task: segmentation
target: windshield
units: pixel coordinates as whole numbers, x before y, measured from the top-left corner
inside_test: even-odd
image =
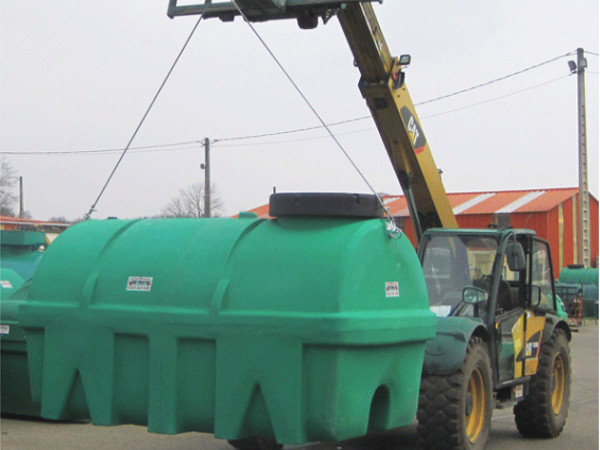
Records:
[[[432,237],[426,244],[422,258],[423,269],[426,280],[431,308],[438,316],[465,315],[476,317],[482,317],[487,311],[487,302],[465,305],[462,300],[466,288],[479,288],[489,292],[491,284],[491,276],[498,245],[495,239],[478,236],[462,235],[441,235]]]

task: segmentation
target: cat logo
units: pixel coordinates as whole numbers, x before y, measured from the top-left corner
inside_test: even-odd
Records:
[[[408,126],[408,130],[410,135],[413,147],[414,149],[417,140],[420,135],[419,132],[416,122],[413,116],[411,116],[409,120]]]
[[[406,106],[401,109],[401,114],[409,136],[410,141],[415,153],[417,155],[423,152],[425,149],[426,142],[425,137],[417,121],[411,112]]]

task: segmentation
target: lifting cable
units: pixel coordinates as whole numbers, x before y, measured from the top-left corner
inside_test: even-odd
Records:
[[[147,109],[122,153],[107,179],[98,196],[85,216],[85,220],[89,219],[94,211],[99,201],[119,166],[145,120],[171,75],[180,58],[187,47],[198,26],[204,15],[205,14],[201,14],[198,20],[192,29],[183,46],[174,61]]]
[[[354,161],[344,147],[339,141],[331,130],[330,126],[326,123],[311,103],[273,52],[259,34],[238,5],[236,0],[231,0],[244,20],[280,69],[291,84],[321,124],[328,134],[350,163],[377,199],[388,218],[388,229],[391,237],[396,237],[402,233],[396,225],[392,215],[380,196]]]

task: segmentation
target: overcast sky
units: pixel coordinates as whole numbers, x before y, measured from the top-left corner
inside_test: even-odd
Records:
[[[88,212],[120,154],[83,152],[124,148],[198,17],[167,18],[168,0],[87,1],[61,0],[1,1],[1,151],[25,182],[25,209],[39,220],[61,215],[73,220]],[[281,134],[273,137],[231,140],[226,139],[290,131],[320,124],[246,25],[239,19],[229,24],[213,19],[202,22],[132,146],[141,147],[200,141],[207,137],[212,140],[212,177],[227,216],[267,203],[271,191],[369,191],[324,130]],[[413,1],[387,0],[374,6],[392,54],[412,54],[406,81],[415,104],[496,79],[583,48],[589,65],[586,73],[589,181],[591,193],[598,199],[598,0],[544,1]],[[574,187],[578,185],[577,77],[569,76],[568,56],[474,91],[416,107],[448,192]],[[338,122],[370,115],[357,87],[359,75],[337,19],[308,32],[298,29],[294,20],[264,23],[254,26],[326,122]],[[181,189],[203,180],[204,149],[198,143],[129,151],[99,203],[93,218],[153,216]],[[360,120],[331,128],[377,191],[399,195],[400,188],[372,120]]]

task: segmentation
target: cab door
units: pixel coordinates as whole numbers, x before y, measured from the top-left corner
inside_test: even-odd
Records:
[[[539,353],[547,313],[555,310],[553,279],[549,248],[546,242],[533,238],[526,245],[528,253],[526,258],[522,245],[516,241],[507,245],[498,288],[495,327],[496,327],[499,383],[533,375],[537,372]]]
[[[523,376],[522,357],[522,351],[525,342],[526,304],[527,263],[522,245],[513,239],[506,247],[502,260],[502,266],[497,273],[499,278],[496,293],[495,327],[496,331],[496,346],[498,370],[498,379],[500,383],[509,381]]]
[[[531,257],[528,264],[529,288],[529,306],[526,311],[525,326],[525,338],[523,350],[523,372],[524,376],[536,375],[539,357],[547,314],[556,314],[556,299],[554,293],[554,280],[549,245],[546,241],[534,238],[531,247]]]

